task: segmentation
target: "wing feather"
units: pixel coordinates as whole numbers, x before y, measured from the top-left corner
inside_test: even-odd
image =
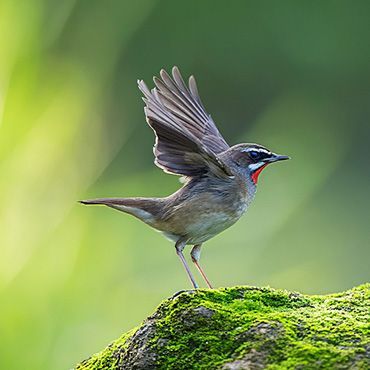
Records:
[[[138,81],[138,85],[144,96],[143,99],[146,105],[144,109],[147,121],[156,134],[156,142],[154,147],[155,163],[166,172],[174,174],[189,176],[199,176],[208,172],[220,178],[231,175],[217,155],[230,147],[220,134],[212,119],[205,110],[200,98],[194,77],[189,78],[189,87],[186,86],[178,68],[174,67],[172,71],[173,79],[163,69],[160,73],[161,79],[154,77],[155,86],[151,91],[143,81]]]

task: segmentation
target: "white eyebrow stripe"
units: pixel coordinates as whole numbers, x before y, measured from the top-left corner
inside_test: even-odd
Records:
[[[243,149],[242,152],[248,152],[252,151],[261,152],[268,154],[272,154],[271,152],[265,149],[261,148],[252,148],[254,147],[251,148]]]

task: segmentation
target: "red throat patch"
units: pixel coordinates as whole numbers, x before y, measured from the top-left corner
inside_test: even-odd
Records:
[[[258,178],[263,169],[267,166],[267,163],[265,164],[253,172],[251,176],[252,180],[255,183],[253,184],[257,184],[258,180]]]

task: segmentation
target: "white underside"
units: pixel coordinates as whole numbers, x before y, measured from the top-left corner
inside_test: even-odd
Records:
[[[241,207],[239,214],[235,217],[231,218],[228,214],[224,213],[211,214],[203,217],[192,224],[189,224],[186,228],[187,244],[195,245],[196,244],[201,244],[212,238],[218,234],[225,230],[234,224],[240,217],[245,211],[246,207]],[[172,233],[166,232],[161,232],[165,237],[173,242],[177,242],[181,236]]]

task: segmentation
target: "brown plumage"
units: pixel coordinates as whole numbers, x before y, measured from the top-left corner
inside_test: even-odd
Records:
[[[105,205],[132,215],[154,228],[162,232],[166,237],[175,242],[176,251],[182,262],[194,287],[198,287],[182,253],[186,244],[194,245],[190,256],[210,288],[211,286],[199,263],[201,244],[234,224],[246,210],[255,194],[258,175],[267,164],[289,158],[285,156],[280,156],[257,144],[240,144],[230,147],[219,132],[214,122],[202,104],[194,77],[190,77],[188,86],[185,84],[178,68],[174,67],[172,71],[172,79],[163,69],[160,73],[161,79],[154,77],[155,87],[150,91],[143,81],[138,81],[138,85],[144,96],[146,120],[156,135],[154,150],[155,164],[166,172],[185,177],[185,185],[172,195],[162,198],[104,198],[80,201],[86,205],[96,204]]]

